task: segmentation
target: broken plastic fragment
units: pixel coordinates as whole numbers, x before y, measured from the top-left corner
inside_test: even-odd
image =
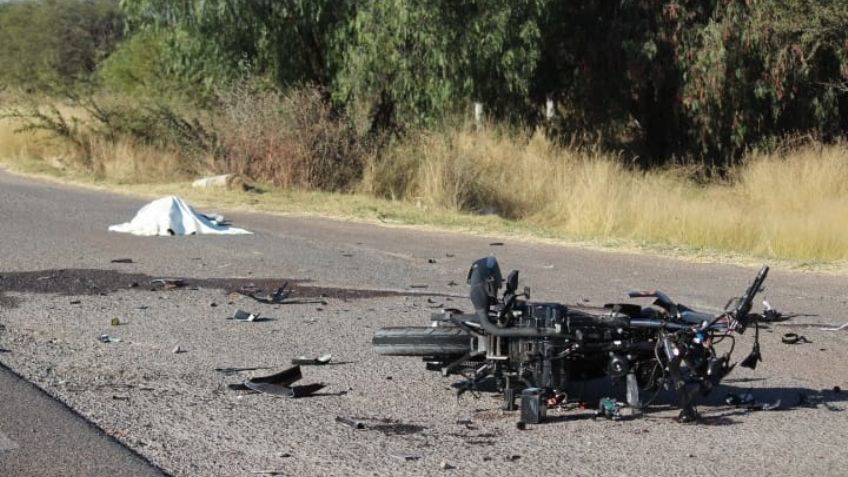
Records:
[[[239,321],[251,322],[256,321],[260,317],[260,313],[250,313],[240,309],[237,309],[234,313],[232,319]]]
[[[292,359],[292,365],[324,365],[329,363],[332,359],[332,354],[325,354],[315,358],[309,358],[302,356]]]
[[[121,339],[109,336],[110,335],[105,334],[101,334],[98,338],[99,342],[106,343],[121,342]]]
[[[316,392],[325,387],[325,385],[321,383],[299,386],[290,386],[295,382],[302,378],[302,374],[299,365],[269,376],[252,378],[247,380],[240,384],[231,384],[227,387],[234,390],[250,390],[280,397],[284,397],[295,398],[308,396]]]

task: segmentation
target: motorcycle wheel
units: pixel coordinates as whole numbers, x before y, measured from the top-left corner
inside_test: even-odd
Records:
[[[445,356],[460,356],[470,351],[471,343],[470,335],[464,330],[458,327],[390,327],[377,330],[372,340],[373,350],[379,354],[390,356],[428,356],[432,357]]]

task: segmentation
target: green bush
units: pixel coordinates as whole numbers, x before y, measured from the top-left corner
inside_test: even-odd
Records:
[[[133,35],[119,45],[115,51],[98,66],[98,78],[108,93],[123,94],[132,96],[161,97],[171,96],[182,89],[180,83],[172,78],[168,65],[164,57],[165,39],[163,33],[152,31],[143,31]]]
[[[0,83],[15,87],[30,92],[65,90],[90,79],[100,61],[110,53],[123,36],[123,15],[116,0],[32,0],[0,3]]]

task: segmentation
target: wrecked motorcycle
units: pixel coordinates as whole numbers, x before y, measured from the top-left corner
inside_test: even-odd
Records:
[[[529,288],[518,292],[518,270],[508,274],[502,296],[497,294],[505,284],[497,261],[493,256],[474,261],[467,276],[474,313],[467,314],[453,308],[433,315],[432,327],[388,327],[377,330],[372,341],[374,350],[381,355],[423,357],[428,369],[440,371],[445,376],[456,372],[468,378],[461,390],[475,389],[487,378],[503,393],[505,409],[515,409],[515,399],[521,392],[523,421],[527,395],[535,398],[530,407],[537,423],[542,419],[547,405],[555,405],[567,399],[566,387],[569,383],[608,376],[615,382],[625,382],[628,405],[638,409],[648,406],[664,388],[677,392],[681,410],[677,420],[688,422],[699,418],[695,405],[697,395],[707,395],[736,364],[729,364],[735,343],[734,335],[754,326],[755,330],[753,350],[740,364],[753,369],[761,359],[759,348],[759,321],[775,321],[781,315],[767,306],[763,314],[751,313],[753,299],[761,289],[770,268],[764,266],[742,296],[729,302],[722,313],[714,315],[677,303],[660,291],[630,292],[630,298],[651,297],[654,305],[645,307],[630,303],[618,303],[597,307],[531,301]],[[730,342],[729,350],[720,355],[714,347],[725,340]]]

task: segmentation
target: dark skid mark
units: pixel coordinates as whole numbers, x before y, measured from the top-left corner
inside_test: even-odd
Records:
[[[305,285],[311,281],[307,279],[277,278],[193,278],[152,276],[136,273],[127,273],[114,270],[84,269],[61,269],[24,272],[0,272],[0,304],[4,307],[14,307],[18,302],[11,297],[4,297],[3,292],[56,294],[72,296],[85,295],[95,295],[128,289],[144,291],[154,290],[163,291],[161,287],[152,286],[151,281],[159,278],[178,279],[184,285],[174,289],[199,287],[224,290],[228,292],[237,291],[247,288],[272,292],[287,282],[293,299],[307,298],[357,299],[412,295],[421,296],[436,296],[437,294],[408,293],[376,290],[333,288]]]
[[[365,422],[367,429],[378,431],[388,436],[399,436],[417,434],[422,432],[428,428],[424,426],[413,424],[405,423],[398,420],[386,418],[355,418],[359,421]]]

